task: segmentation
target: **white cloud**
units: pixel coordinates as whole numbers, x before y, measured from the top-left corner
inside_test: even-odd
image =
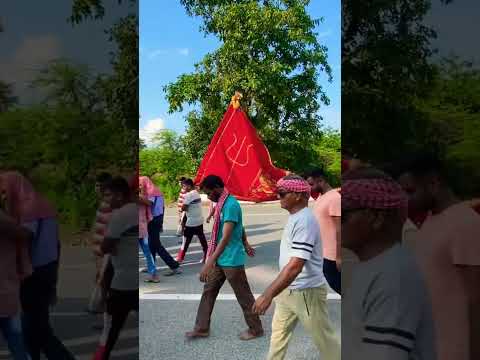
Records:
[[[189,55],[189,49],[187,48],[180,48],[182,49],[178,49],[178,52],[180,55],[187,56]]]
[[[149,59],[152,60],[158,57],[159,56],[168,54],[168,51],[163,49],[157,49],[159,50],[154,50],[149,53],[148,56]]]
[[[330,36],[332,34],[332,30],[330,29],[326,30],[328,31],[320,32],[317,36],[317,38],[322,38]]]
[[[56,36],[49,34],[26,37],[12,53],[12,56],[3,61],[0,61],[0,79],[5,82],[14,84],[15,94],[28,101],[33,99],[27,99],[34,95],[32,89],[28,87],[30,83],[37,75],[38,71],[44,68],[52,60],[60,58],[62,54],[61,45],[59,40]]]
[[[190,52],[189,48],[178,48],[176,49],[158,49],[150,51],[149,51],[147,56],[149,60],[153,60],[160,56],[167,55],[175,55],[188,56]]]
[[[149,120],[145,125],[144,127],[139,129],[139,137],[144,140],[147,145],[151,145],[153,140],[153,137],[160,131],[165,129],[165,125],[164,120],[160,118],[156,118],[156,119]]]

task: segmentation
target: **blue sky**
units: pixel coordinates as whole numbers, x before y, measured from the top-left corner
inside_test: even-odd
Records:
[[[27,86],[35,76],[36,71],[46,65],[48,61],[58,58],[67,58],[79,63],[88,64],[96,74],[111,71],[109,52],[114,49],[103,31],[120,17],[135,9],[128,6],[128,1],[119,7],[116,0],[107,0],[106,18],[102,21],[89,21],[73,27],[66,21],[71,11],[71,1],[58,1],[46,6],[44,2],[24,0],[2,1],[0,9],[0,19],[5,27],[5,32],[0,35],[0,79],[14,84],[14,90],[23,105],[40,101],[40,96]],[[214,37],[206,37],[199,32],[200,20],[188,17],[178,0],[140,0],[140,109],[141,117],[140,126],[144,127],[148,121],[159,118],[163,120],[163,126],[180,132],[184,131],[185,125],[182,114],[168,115],[163,86],[173,81],[181,74],[193,71],[194,63],[200,61],[206,53],[217,49],[218,43]],[[480,59],[478,47],[471,44],[476,44],[480,25],[475,16],[480,12],[480,0],[462,0],[447,6],[441,6],[438,1],[434,1],[432,10],[425,22],[439,27],[438,39],[432,43],[440,48],[442,54],[447,54],[453,51],[465,59]],[[331,99],[331,106],[322,108],[321,113],[325,117],[324,125],[340,128],[340,0],[312,0],[308,11],[313,18],[324,17],[326,21],[318,27],[319,40],[329,48],[329,61],[334,69],[334,81],[330,85],[323,76],[319,79]]]
[[[140,6],[140,126],[143,130],[141,134],[145,136],[163,127],[182,133],[186,130],[184,118],[188,108],[182,113],[168,114],[168,105],[162,88],[167,84],[175,81],[177,77],[184,73],[191,73],[194,69],[194,64],[202,59],[207,53],[215,50],[219,46],[219,42],[212,36],[207,37],[198,30],[201,24],[200,18],[192,18],[188,16],[179,1],[173,0],[158,1],[154,0],[141,0]],[[321,76],[319,80],[331,100],[330,106],[321,108],[320,114],[324,117],[324,125],[340,130],[340,41],[341,37],[340,16],[340,0],[313,0],[308,10],[313,19],[323,17],[324,21],[316,30],[320,44],[328,46],[328,60],[333,69],[333,83],[328,83],[326,76]]]
[[[103,31],[108,28],[122,16],[133,10],[126,4],[118,6],[117,2],[107,1],[106,17],[100,21],[87,21],[74,27],[66,20],[71,14],[71,1],[56,1],[53,6],[45,6],[45,2],[24,0],[3,1],[0,10],[0,20],[5,28],[5,32],[0,34],[0,79],[14,85],[14,89],[19,98],[21,104],[31,104],[42,100],[41,94],[29,88],[29,84],[37,75],[37,71],[45,66],[49,61],[59,58],[66,58],[76,63],[86,64],[96,73],[111,72],[110,57],[109,53],[115,48]]]

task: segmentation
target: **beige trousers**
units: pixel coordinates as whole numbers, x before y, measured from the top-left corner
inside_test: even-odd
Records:
[[[323,286],[318,288],[313,288],[301,290],[284,290],[275,300],[276,305],[272,323],[272,333],[268,360],[283,360],[286,355],[289,342],[293,334],[294,329],[299,321],[305,329],[307,333],[311,336],[321,355],[321,360],[340,360],[341,356],[340,342],[335,334],[328,315],[327,308],[327,287]]]

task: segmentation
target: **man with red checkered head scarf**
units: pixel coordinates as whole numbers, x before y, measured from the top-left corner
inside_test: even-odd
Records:
[[[270,306],[274,298],[276,302],[275,312],[272,322],[272,333],[268,360],[284,359],[296,324],[300,322],[312,338],[324,360],[340,360],[340,345],[329,319],[327,309],[327,283],[323,273],[323,259],[319,225],[308,205],[311,191],[310,185],[301,177],[293,174],[283,177],[277,184],[277,192],[281,207],[289,212],[290,216],[285,227],[280,246],[280,256],[279,260],[280,274],[256,301],[252,311],[256,313],[263,315]]]
[[[371,168],[365,168],[351,172],[343,178],[341,191],[342,199],[342,246],[354,252],[360,261],[352,266],[351,272],[352,277],[342,293],[342,359],[356,360],[371,359],[435,359],[434,333],[430,301],[425,283],[413,255],[409,250],[401,245],[403,225],[407,216],[407,196],[399,184],[382,172]]]

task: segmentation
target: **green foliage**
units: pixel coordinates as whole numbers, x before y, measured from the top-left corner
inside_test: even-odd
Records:
[[[138,76],[139,72],[138,57],[138,17],[134,14],[121,19],[109,31],[110,40],[115,42],[118,48],[117,52],[112,54],[113,76],[109,77],[105,84],[105,89],[108,112],[111,119],[116,119],[120,125],[138,131],[138,120],[139,116],[138,109],[139,104],[138,95]]]
[[[47,91],[45,102],[55,105],[64,106],[70,106],[87,110],[92,110],[99,100],[96,88],[98,86],[92,76],[88,67],[83,65],[74,65],[63,59],[52,60],[45,68],[43,68],[39,73],[37,77],[32,83],[32,87],[42,88]]]
[[[0,155],[0,163],[6,168],[13,168],[31,176],[39,189],[47,193],[59,208],[62,220],[76,227],[86,227],[93,218],[95,204],[94,193],[94,184],[95,174],[98,170],[103,169],[120,174],[132,161],[125,150],[125,139],[132,136],[116,126],[116,124],[108,121],[102,113],[86,113],[81,109],[76,109],[70,106],[61,106],[49,107],[42,105],[32,108],[11,110],[0,114],[0,136],[3,140]]]
[[[179,189],[178,182],[178,178],[182,176],[194,177],[194,167],[187,155],[183,143],[183,139],[174,132],[170,130],[162,130],[154,136],[153,146],[140,150],[140,174],[151,178],[160,188],[164,194],[167,201],[174,201],[178,196]]]
[[[105,15],[105,8],[102,0],[74,0],[72,6],[72,13],[68,20],[73,24],[78,24],[86,20],[92,20],[90,19],[98,20],[102,19]],[[137,0],[128,0],[132,5],[136,4]],[[116,0],[117,4],[122,4],[123,0]],[[114,0],[108,0],[113,2]]]
[[[6,111],[17,102],[17,97],[13,96],[12,92],[12,88],[11,85],[0,81],[0,113]]]
[[[176,82],[169,84],[165,89],[170,106],[170,112],[181,111],[184,104],[199,105],[199,110],[187,114],[188,129],[185,138],[186,151],[194,163],[198,165],[234,92],[239,89],[243,95],[242,103],[249,117],[267,146],[276,165],[300,172],[307,164],[318,162],[314,146],[321,138],[320,117],[318,113],[321,104],[329,105],[329,99],[317,80],[320,72],[324,72],[331,80],[331,69],[327,61],[327,49],[318,42],[313,28],[323,19],[313,20],[306,11],[307,0],[271,1],[245,1],[181,0],[189,14],[202,17],[203,23],[202,30],[217,37],[223,43],[217,50],[207,55],[196,65],[194,73],[181,75]]]
[[[17,102],[17,97],[13,96],[12,89],[11,85],[4,82],[3,83],[0,79],[0,113],[5,111],[7,110],[13,105]],[[3,24],[0,21],[0,32],[1,34],[4,30]]]
[[[419,135],[425,139],[417,139],[417,143],[422,144],[423,150],[432,150],[445,160],[450,170],[450,180],[462,195],[474,195],[480,193],[480,176],[478,169],[480,162],[480,142],[478,141],[480,133],[480,69],[472,63],[460,61],[458,57],[449,57],[436,66],[436,77],[429,96],[418,100],[416,104],[423,117],[425,133]]]
[[[113,74],[93,74],[88,67],[59,59],[53,61],[41,70],[30,86],[42,90],[46,95],[44,101],[36,106],[9,109],[0,113],[0,136],[2,143],[0,150],[0,162],[4,168],[17,169],[30,177],[38,189],[46,194],[55,204],[58,209],[63,224],[67,224],[69,229],[83,230],[88,228],[95,215],[96,200],[94,189],[95,175],[102,170],[114,174],[131,175],[138,155],[138,29],[136,15],[120,19],[107,33],[109,40],[116,43],[116,50],[112,55]],[[73,2],[71,22],[76,24],[87,19],[101,19],[105,11],[100,0],[77,0]],[[0,106],[5,104],[9,88],[0,84]]]
[[[409,139],[413,139],[423,123],[418,121],[419,115],[413,102],[427,94],[434,74],[429,58],[432,54],[429,41],[436,35],[433,31],[421,23],[430,6],[430,0],[407,0],[375,1],[363,3],[353,0],[342,1],[342,126],[348,130],[343,135],[343,144],[353,153],[361,154],[362,158],[372,161],[381,161],[385,158],[393,158],[411,147]]]
[[[480,193],[480,175],[478,175],[480,146],[478,141],[480,121],[480,70],[475,64],[463,61],[454,56],[440,61],[434,60],[431,41],[437,34],[422,23],[431,6],[430,0],[408,0],[376,1],[363,3],[353,0],[344,0],[342,6],[342,125],[347,131],[343,131],[342,146],[363,159],[377,165],[394,161],[409,153],[422,151],[435,154],[446,162],[451,183],[463,197]],[[441,1],[446,4],[452,1]]]
[[[319,144],[315,148],[319,160],[316,164],[321,163],[331,186],[340,186],[341,168],[341,136],[339,132],[331,130],[327,130],[323,134]]]

